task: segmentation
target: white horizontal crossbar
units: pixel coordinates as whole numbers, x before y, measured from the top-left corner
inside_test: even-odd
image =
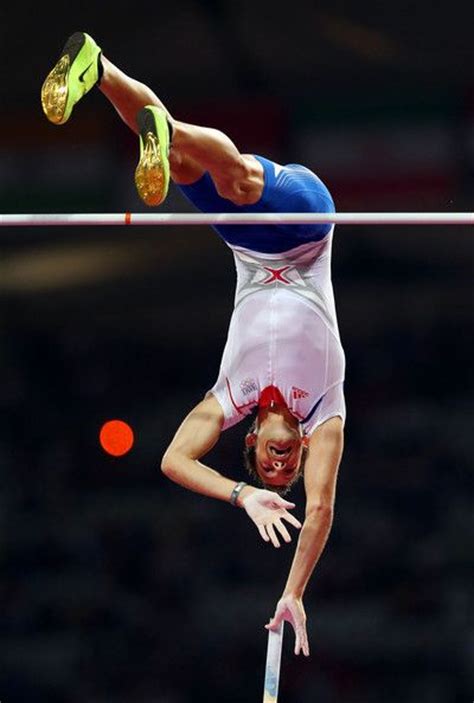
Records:
[[[308,224],[371,225],[474,225],[474,212],[453,212],[449,213],[431,212],[407,212],[403,213],[383,212],[374,213],[219,213],[125,213],[93,214],[0,214],[0,226],[33,226],[37,227],[64,226],[107,226],[130,225],[168,226],[197,225],[240,225],[285,224],[289,225]]]

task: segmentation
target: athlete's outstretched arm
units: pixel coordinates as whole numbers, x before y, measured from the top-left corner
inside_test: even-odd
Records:
[[[226,477],[198,460],[208,453],[216,443],[221,433],[223,422],[223,413],[220,405],[214,396],[210,395],[200,402],[183,421],[162,460],[162,471],[172,480],[186,488],[210,497],[229,502],[237,482]],[[260,534],[265,541],[271,541],[275,546],[279,546],[274,530],[279,531],[284,540],[289,542],[291,538],[282,522],[283,518],[296,527],[301,527],[299,521],[287,511],[295,506],[273,492],[246,485],[240,493],[237,502],[238,507],[243,507],[258,529]]]
[[[306,630],[306,618],[302,600],[307,584],[324,548],[332,526],[338,470],[343,450],[343,423],[338,416],[327,421],[314,432],[310,440],[308,457],[305,466],[306,514],[285,588],[274,616],[267,627],[274,630],[282,620],[288,620],[294,627],[296,636],[295,653],[302,651],[308,657],[309,648]]]

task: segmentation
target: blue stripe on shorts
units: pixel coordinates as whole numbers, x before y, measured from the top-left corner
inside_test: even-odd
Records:
[[[291,164],[281,167],[262,157],[255,156],[264,168],[264,187],[261,199],[257,203],[247,206],[238,206],[219,196],[208,172],[206,173],[194,184],[179,187],[185,196],[202,212],[211,213],[221,212],[226,213],[292,212],[301,213],[335,212],[334,202],[326,186],[315,174],[305,167],[297,164]],[[277,253],[284,252],[308,242],[317,242],[324,238],[330,231],[332,225],[322,224],[310,225],[226,225],[213,227],[228,244],[264,253]]]

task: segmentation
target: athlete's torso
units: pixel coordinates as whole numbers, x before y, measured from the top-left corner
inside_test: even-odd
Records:
[[[237,285],[234,308],[218,379],[212,391],[223,408],[225,418],[224,429],[236,424],[257,406],[262,390],[269,386],[276,386],[282,394],[290,410],[302,423],[306,431],[310,432],[328,416],[339,415],[344,419],[345,409],[342,388],[344,377],[345,360],[338,329],[330,272],[332,232],[322,242],[308,243],[281,254],[262,254],[232,246],[237,270]]]

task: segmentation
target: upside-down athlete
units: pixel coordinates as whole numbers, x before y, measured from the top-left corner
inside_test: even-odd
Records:
[[[283,520],[301,530],[285,588],[267,628],[275,629],[283,619],[291,623],[295,632],[295,653],[309,654],[303,595],[314,568],[324,548],[332,524],[338,468],[342,457],[345,408],[343,389],[345,362],[338,330],[330,270],[333,229],[330,225],[262,225],[258,226],[220,226],[215,228],[232,250],[237,270],[235,305],[217,382],[183,421],[162,460],[162,471],[172,480],[189,489],[243,508],[257,527],[262,538],[276,547],[292,540]],[[74,106],[95,84],[110,101],[126,124],[139,135],[140,155],[134,178],[140,195],[147,205],[159,205],[166,197],[170,178],[197,208],[205,212],[334,212],[334,205],[330,193],[318,177],[300,164],[280,165],[257,155],[241,154],[232,141],[220,131],[176,120],[149,87],[127,76],[104,56],[94,40],[83,32],[70,36],[57,62],[42,86],[42,106],[49,121],[60,125],[68,120]],[[225,430],[256,410],[256,417],[245,439],[246,462],[256,486],[230,479],[201,462]],[[295,506],[282,495],[304,473],[306,505],[303,525],[288,511]]]

